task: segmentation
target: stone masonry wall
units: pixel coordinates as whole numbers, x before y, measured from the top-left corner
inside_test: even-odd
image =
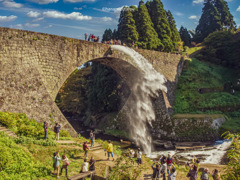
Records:
[[[134,80],[132,76],[139,73],[137,68],[131,63],[131,59],[127,56],[122,55],[119,51],[109,55],[109,45],[102,44],[53,35],[7,28],[0,28],[0,111],[6,111],[22,113],[26,113],[29,118],[33,118],[40,122],[46,120],[50,121],[50,117],[61,124],[63,128],[69,131],[73,135],[77,134],[62,114],[54,102],[56,96],[63,83],[74,70],[86,62],[94,60],[104,63],[112,67],[130,84]],[[137,50],[151,62],[156,70],[162,73],[167,78],[168,82],[172,83],[167,94],[161,103],[163,107],[169,104],[164,101],[172,102],[170,94],[176,83],[180,72],[181,56],[159,52],[143,50]]]

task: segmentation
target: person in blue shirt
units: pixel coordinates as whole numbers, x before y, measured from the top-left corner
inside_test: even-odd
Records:
[[[55,152],[53,155],[53,164],[54,172],[53,172],[54,174],[57,170],[57,174],[56,172],[57,175],[57,178],[59,178],[59,174],[60,164],[59,162],[61,159],[58,152]]]

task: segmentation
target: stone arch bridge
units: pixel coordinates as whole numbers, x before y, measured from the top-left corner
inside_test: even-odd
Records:
[[[132,62],[132,58],[120,51],[112,51],[109,45],[91,42],[48,34],[5,28],[1,27],[0,32],[0,111],[4,111],[22,113],[26,113],[29,118],[34,118],[39,122],[48,121],[52,118],[61,124],[63,128],[69,131],[71,135],[76,135],[75,130],[66,119],[58,108],[54,101],[61,86],[68,77],[76,68],[89,61],[98,61],[111,67],[123,77],[130,88],[134,77],[138,77],[139,71]],[[159,133],[157,130],[162,126],[164,121],[169,121],[168,108],[170,108],[174,99],[173,92],[175,86],[183,64],[180,55],[166,53],[154,51],[135,49],[141,54],[152,64],[155,69],[166,77],[168,90],[167,94],[161,93],[160,98],[156,106],[157,120],[155,124],[156,130],[152,132]]]

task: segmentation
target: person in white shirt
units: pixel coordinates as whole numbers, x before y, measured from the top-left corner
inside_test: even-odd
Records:
[[[84,161],[84,162],[81,167],[81,171],[79,172],[88,172],[88,168],[89,164],[85,158]]]
[[[176,180],[177,173],[176,169],[174,165],[172,165],[171,173],[168,175],[168,180]]]
[[[66,171],[66,178],[68,174],[68,169],[69,161],[67,157],[65,156],[67,155],[62,155],[62,165],[60,175],[61,177],[63,169],[67,170]]]
[[[142,157],[142,153],[140,149],[141,148],[138,148],[137,155],[137,161],[138,165],[141,164],[142,164],[142,160],[141,155]]]
[[[164,159],[161,165],[160,170],[161,173],[163,177],[163,180],[166,180],[166,176],[167,170],[166,160]]]

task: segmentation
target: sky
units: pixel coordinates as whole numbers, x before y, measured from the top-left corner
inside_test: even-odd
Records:
[[[104,30],[109,28],[113,29],[117,28],[118,20],[121,9],[123,6],[138,5],[140,0],[0,0],[0,26],[45,33],[80,39],[84,39],[84,33],[91,34],[102,37]],[[178,30],[182,26],[183,26],[190,30],[195,29],[201,14],[204,0],[162,0],[165,9],[171,11],[175,19]],[[237,25],[240,26],[240,0],[227,0],[231,12]],[[145,3],[148,0],[144,0]]]

